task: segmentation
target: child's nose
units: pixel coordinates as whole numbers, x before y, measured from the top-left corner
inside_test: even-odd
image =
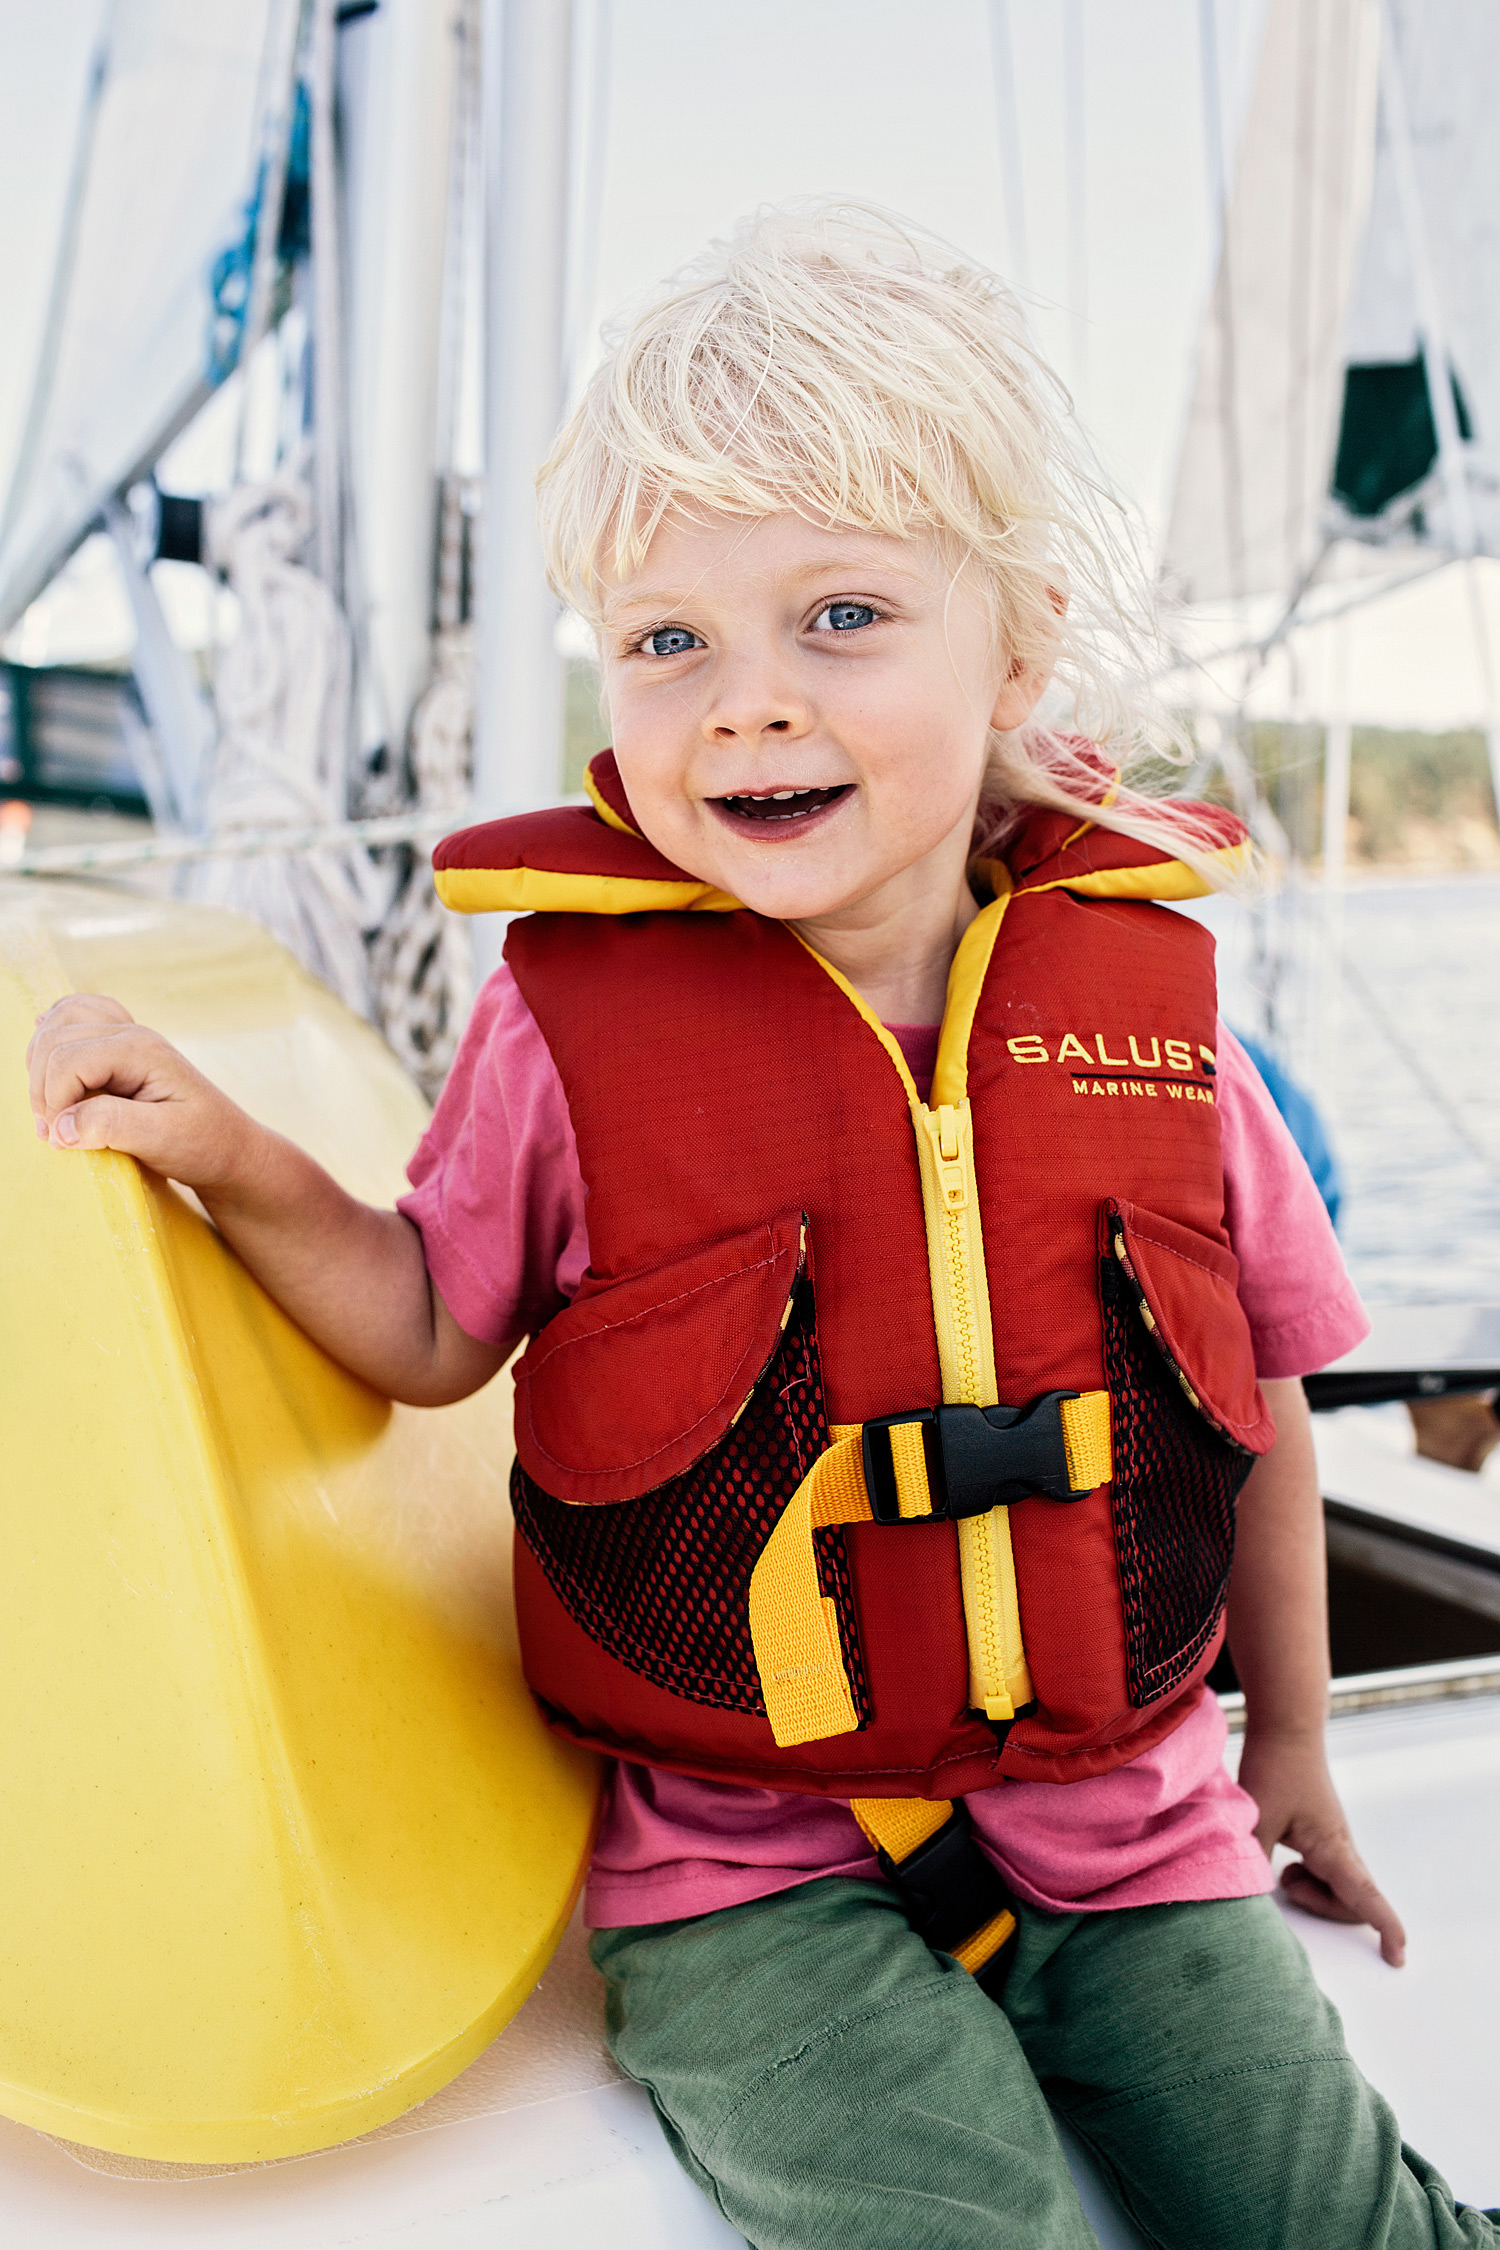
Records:
[[[736,741],[753,744],[774,736],[796,739],[811,731],[812,715],[808,702],[773,664],[744,661],[721,673],[703,720],[704,737],[720,745]]]

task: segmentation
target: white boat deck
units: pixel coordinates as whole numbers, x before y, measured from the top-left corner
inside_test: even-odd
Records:
[[[1368,1522],[1398,1527],[1500,1572],[1500,1451],[1478,1476],[1419,1456],[1410,1450],[1410,1426],[1401,1407],[1353,1407],[1313,1416],[1313,1427],[1323,1497]]]
[[[644,2094],[616,2077],[599,2041],[600,1990],[575,1929],[536,1995],[487,2054],[433,2101],[373,2137],[318,2156],[205,2176],[79,2153],[0,2121],[0,2203],[9,2250],[145,2250],[334,2250],[343,2245],[387,2245],[400,2250],[596,2250],[713,2250],[739,2242],[676,2168]],[[1371,1933],[1321,1924],[1287,1910],[1345,2021],[1354,2055],[1398,2112],[1408,2139],[1442,2167],[1459,2195],[1485,2206],[1500,2203],[1493,2026],[1500,2017],[1500,1948],[1495,1942],[1494,1868],[1500,1864],[1500,1693],[1338,1717],[1330,1733],[1336,1775],[1365,1854],[1409,1923],[1410,1966],[1396,1973],[1380,1963]],[[1104,2250],[1135,2250],[1136,2240],[1079,2161],[1080,2189]]]

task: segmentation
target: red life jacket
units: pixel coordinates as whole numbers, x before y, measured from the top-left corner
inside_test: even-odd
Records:
[[[534,1337],[516,1372],[516,1590],[526,1674],[554,1727],[605,1752],[711,1778],[845,1797],[956,1797],[1009,1775],[1066,1782],[1137,1756],[1185,1718],[1220,1645],[1238,1487],[1275,1432],[1260,1396],[1228,1238],[1214,1088],[1215,987],[1209,934],[1159,904],[1206,888],[1187,868],[1124,836],[1038,810],[981,876],[994,890],[955,958],[930,1101],[919,1102],[898,1047],[846,983],[794,935],[673,867],[636,833],[611,755],[590,770],[593,805],[488,824],[449,838],[434,856],[439,895],[459,910],[536,909],[510,928],[505,955],[561,1073],[586,1186],[591,1265],[574,1302]]]

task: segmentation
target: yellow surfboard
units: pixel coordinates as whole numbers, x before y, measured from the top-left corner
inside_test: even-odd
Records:
[[[175,1041],[247,1109],[307,1147],[355,1194],[389,1203],[426,1114],[383,1044],[248,920],[92,885],[0,881],[0,1967],[0,2113],[79,2142],[132,2155],[197,2162],[290,2156],[370,2130],[435,2091],[486,2046],[533,1986],[569,1916],[586,1858],[598,1781],[593,1763],[546,1735],[521,1679],[509,1594],[509,1380],[437,1413],[392,1406],[339,1369],[269,1302],[187,1197],[120,1155],[52,1152],[34,1136],[21,1057],[36,1014],[68,990],[105,990]]]

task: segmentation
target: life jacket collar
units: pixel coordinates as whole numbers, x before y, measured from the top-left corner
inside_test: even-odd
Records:
[[[589,802],[478,824],[442,840],[433,854],[434,882],[441,902],[457,912],[558,912],[614,915],[646,911],[743,912],[734,896],[676,866],[652,846],[637,826],[612,749],[592,759],[583,779]],[[1151,844],[1063,812],[1035,807],[1026,813],[1006,843],[1002,860],[976,859],[972,873],[993,896],[1066,890],[1085,897],[1175,902],[1208,894],[1213,886],[1198,871]],[[1245,866],[1248,849],[1244,827],[1230,812],[1200,806],[1224,838],[1215,855],[1229,876]],[[1101,772],[1100,807],[1106,810],[1112,787]]]

